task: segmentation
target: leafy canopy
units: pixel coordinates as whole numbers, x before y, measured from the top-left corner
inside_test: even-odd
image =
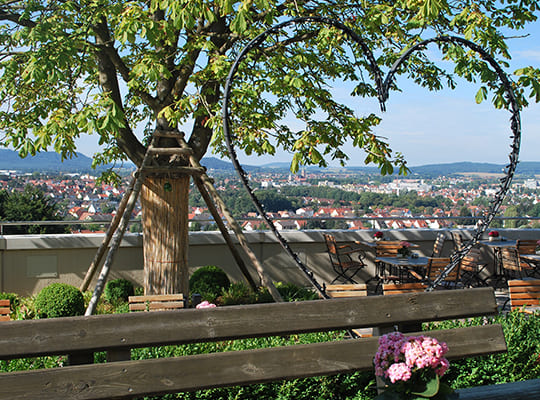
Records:
[[[158,124],[166,128],[189,127],[187,140],[200,159],[212,142],[216,152],[224,152],[220,110],[223,85],[235,54],[257,35],[277,23],[298,16],[323,16],[343,21],[362,36],[375,55],[383,71],[391,65],[405,48],[425,38],[440,34],[458,35],[478,43],[503,64],[510,57],[504,32],[515,34],[535,20],[539,5],[536,0],[461,0],[335,1],[245,0],[162,0],[140,1],[80,0],[0,0],[0,129],[5,136],[2,144],[13,146],[23,156],[52,148],[64,157],[72,157],[76,150],[75,141],[80,135],[97,134],[104,150],[95,155],[95,164],[128,158],[139,164],[143,158],[145,140],[139,140],[140,133],[147,138]],[[357,116],[349,105],[340,103],[332,94],[331,85],[348,81],[354,86],[353,95],[368,97],[376,95],[365,57],[339,30],[325,26],[305,25],[278,32],[253,51],[241,66],[234,84],[232,112],[236,146],[249,154],[274,154],[279,148],[292,153],[292,170],[307,164],[326,165],[331,158],[345,163],[349,157],[341,148],[348,140],[366,153],[365,162],[378,164],[383,174],[391,173],[395,167],[406,173],[406,164],[401,153],[393,153],[387,140],[372,131],[381,119],[376,115]],[[491,97],[496,107],[505,107],[506,103],[493,72],[484,61],[469,51],[450,44],[440,44],[443,59],[454,61],[455,69],[444,70],[428,59],[427,53],[416,53],[398,73],[432,90],[455,86],[458,76],[478,83],[477,102]],[[522,106],[530,99],[540,100],[539,68],[524,66],[515,72],[515,86]]]

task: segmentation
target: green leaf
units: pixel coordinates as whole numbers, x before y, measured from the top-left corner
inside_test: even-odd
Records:
[[[430,398],[434,396],[438,393],[439,389],[439,384],[440,384],[438,375],[435,375],[435,377],[427,382],[426,381],[426,386],[424,391],[422,392],[412,392],[412,394],[420,396],[425,398],[426,397]]]
[[[483,101],[487,99],[487,88],[483,86],[482,86],[478,91],[475,96],[475,100],[477,104],[479,104]]]

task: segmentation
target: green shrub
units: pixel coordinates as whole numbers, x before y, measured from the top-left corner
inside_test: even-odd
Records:
[[[85,307],[83,294],[76,287],[62,283],[53,283],[40,291],[36,298],[35,303],[37,314],[39,318],[50,318],[83,315],[85,311]]]
[[[246,284],[242,282],[236,282],[231,284],[228,288],[224,289],[221,296],[219,296],[217,300],[219,304],[224,305],[252,304],[257,302],[257,296],[250,287]]]
[[[450,369],[445,376],[450,384],[454,389],[476,386],[518,381],[538,378],[540,374],[540,340],[538,334],[540,330],[540,314],[528,315],[516,311],[492,318],[475,318],[462,321],[449,321],[438,324],[429,324],[429,328],[443,329],[479,325],[494,322],[502,325],[507,344],[507,353],[451,361]]]
[[[197,293],[201,294],[203,300],[214,302],[218,296],[222,293],[223,289],[229,288],[230,284],[229,278],[223,270],[215,266],[205,266],[196,270],[189,279],[190,293]]]
[[[318,294],[314,290],[307,288],[299,286],[293,283],[285,283],[279,282],[275,284],[277,289],[281,295],[284,301],[297,301],[314,300],[319,298]]]
[[[133,283],[125,279],[121,278],[109,281],[105,286],[104,293],[105,299],[112,304],[117,304],[121,302],[127,302],[129,296],[134,296],[134,287]]]

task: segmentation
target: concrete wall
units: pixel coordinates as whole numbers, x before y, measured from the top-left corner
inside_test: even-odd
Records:
[[[64,282],[79,287],[96,252],[103,239],[103,234],[82,235],[26,235],[0,236],[0,291],[16,293],[23,296],[36,294],[44,287],[54,282]],[[266,272],[274,281],[291,282],[308,286],[309,282],[293,260],[284,250],[271,232],[247,232],[246,236],[254,253],[263,265]],[[216,265],[225,270],[232,280],[243,280],[242,275],[219,232],[192,232],[189,237],[189,259],[191,271],[203,265]],[[282,232],[289,245],[307,267],[314,272],[316,278],[321,284],[330,282],[334,277],[325,249],[321,230]],[[142,287],[143,281],[143,269],[142,236],[137,234],[127,234],[115,256],[109,279],[125,278]],[[429,256],[438,231],[430,230],[410,230],[399,231],[393,230],[384,233],[389,240],[407,240],[419,245],[418,254]],[[356,241],[372,241],[372,231],[331,231],[339,242],[352,244]],[[518,238],[529,239],[540,238],[540,230],[507,230],[500,233],[512,240]],[[359,275],[361,279],[367,279],[374,273],[373,251],[365,247],[368,258],[368,268]],[[452,252],[453,244],[448,233],[442,255],[448,255]],[[483,257],[492,264],[492,253],[487,249],[483,249]],[[246,261],[253,277],[257,279],[257,275],[253,267]],[[460,231],[465,238],[470,238],[470,231]],[[90,289],[96,284],[94,279]]]

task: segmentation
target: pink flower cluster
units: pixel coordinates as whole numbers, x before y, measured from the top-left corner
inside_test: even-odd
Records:
[[[432,368],[438,376],[442,376],[447,370],[449,366],[449,362],[444,356],[448,350],[447,345],[443,342],[439,342],[435,339],[427,336],[407,337],[399,332],[394,332],[383,336],[379,340],[379,347],[374,360],[376,375],[390,379],[392,383],[409,380],[415,371],[426,368]]]
[[[196,309],[209,308],[215,308],[216,306],[216,305],[207,301],[204,301],[200,303],[196,306]]]

